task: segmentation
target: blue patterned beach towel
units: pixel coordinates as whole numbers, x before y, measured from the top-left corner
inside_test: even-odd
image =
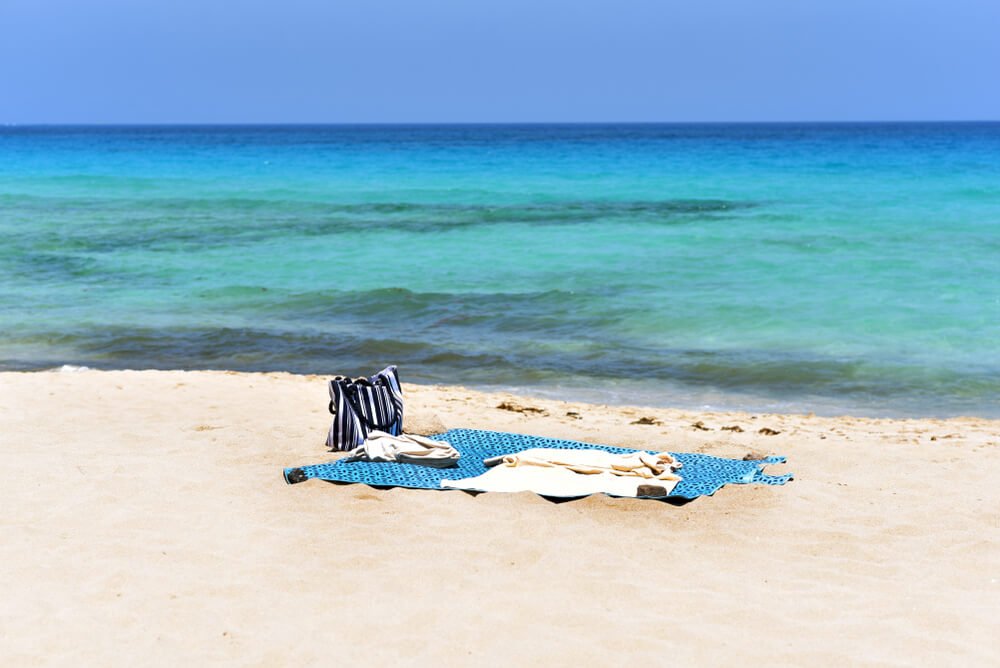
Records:
[[[328,463],[285,469],[285,481],[291,484],[314,478],[341,483],[361,483],[373,486],[430,489],[441,490],[440,483],[444,478],[454,480],[478,476],[488,471],[482,460],[533,448],[598,449],[617,454],[636,452],[631,449],[509,433],[466,429],[453,429],[432,438],[447,441],[462,454],[457,467],[444,469],[409,464],[391,463],[333,461]],[[764,465],[784,463],[785,457],[773,457],[752,461],[735,460],[690,453],[670,453],[684,465],[679,472],[683,479],[674,488],[668,496],[684,499],[713,494],[725,484],[739,484],[756,483],[770,485],[782,485],[793,478],[792,474],[770,475],[763,472]]]

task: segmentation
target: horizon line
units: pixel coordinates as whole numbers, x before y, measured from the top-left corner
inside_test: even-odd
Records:
[[[291,126],[382,126],[553,126],[650,125],[829,125],[924,124],[975,124],[1000,123],[1000,119],[918,119],[898,120],[759,120],[665,121],[161,121],[87,122],[0,122],[0,128],[23,127],[31,128],[52,127],[266,127]]]

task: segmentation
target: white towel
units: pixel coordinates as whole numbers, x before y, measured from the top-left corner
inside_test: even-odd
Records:
[[[530,491],[547,496],[562,497],[584,496],[596,493],[604,493],[619,496],[666,496],[682,478],[673,472],[682,466],[668,453],[651,454],[644,452],[620,455],[594,449],[580,450],[538,448],[487,460],[486,465],[497,464],[494,468],[479,476],[460,480],[441,480],[442,488],[509,492]]]
[[[434,440],[418,435],[404,434],[394,436],[385,432],[375,430],[370,432],[364,444],[348,452],[345,461],[391,462],[406,463],[442,468],[455,466],[460,458],[459,452],[447,442]]]

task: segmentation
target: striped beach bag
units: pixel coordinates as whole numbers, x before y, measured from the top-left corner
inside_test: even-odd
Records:
[[[396,365],[391,365],[369,378],[351,378],[338,376],[329,381],[330,404],[329,409],[334,418],[325,444],[333,450],[350,450],[364,443],[370,431],[377,430],[398,436],[402,431],[403,417],[403,399]]]

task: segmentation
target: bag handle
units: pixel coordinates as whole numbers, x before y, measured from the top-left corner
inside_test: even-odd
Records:
[[[354,378],[348,376],[338,375],[332,378],[329,382],[330,401],[328,405],[328,410],[331,415],[336,415],[336,409],[334,405],[335,394],[333,389],[335,385],[340,387],[346,398],[347,393],[344,388],[349,385],[357,383],[364,383],[371,384],[368,378],[364,377]],[[351,403],[351,407],[357,412],[356,406]]]
[[[384,383],[373,383],[367,378],[352,379],[344,377],[337,377],[330,381],[331,386],[335,384],[339,385],[345,400],[360,421],[364,423],[371,430],[377,430],[384,431],[391,427],[398,417],[398,415],[388,422],[384,424],[380,424],[372,420],[366,419],[363,411],[359,409],[358,399],[356,389],[351,386],[361,385],[362,384],[371,387],[384,386]],[[329,404],[329,409],[330,413],[336,415],[336,410],[332,399]]]

